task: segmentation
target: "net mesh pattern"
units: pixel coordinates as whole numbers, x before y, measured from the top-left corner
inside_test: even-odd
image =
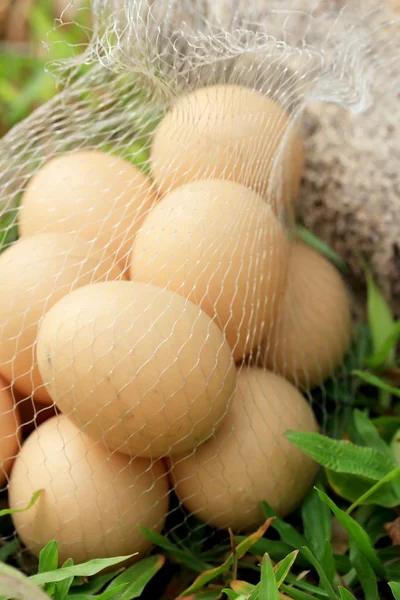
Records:
[[[0,256],[0,336],[2,488],[12,509],[26,506],[35,490],[44,490],[31,510],[13,516],[13,524],[24,546],[35,555],[51,538],[59,541],[60,561],[72,557],[77,563],[98,556],[145,554],[152,546],[139,530],[141,525],[160,532],[186,531],[201,543],[229,527],[241,533],[262,523],[262,499],[284,516],[294,511],[312,483],[317,467],[285,439],[285,430],[322,431],[339,436],[353,396],[347,361],[358,360],[351,346],[356,323],[351,311],[351,291],[335,267],[296,238],[294,210],[303,164],[301,125],[304,111],[312,101],[335,102],[356,113],[400,89],[398,24],[388,4],[367,2],[255,2],[229,2],[92,0],[93,27],[86,50],[74,59],[48,66],[63,85],[63,91],[0,140],[0,184],[5,250]]]

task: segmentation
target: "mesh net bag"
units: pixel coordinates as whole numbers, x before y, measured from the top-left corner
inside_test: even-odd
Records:
[[[339,436],[353,396],[343,363],[355,359],[352,344],[357,318],[352,308],[352,292],[335,266],[296,237],[295,208],[303,169],[302,118],[307,105],[315,101],[334,102],[356,113],[398,90],[400,78],[396,19],[387,3],[272,1],[245,2],[92,0],[93,30],[83,56],[50,67],[63,83],[63,92],[0,140],[0,184],[4,250],[0,256],[0,336],[2,488],[11,508],[24,508],[37,490],[42,492],[31,509],[13,515],[13,528],[3,535],[19,534],[25,557],[36,556],[49,540],[58,540],[60,562],[147,552],[152,544],[140,528],[161,532],[186,531],[202,542],[230,528],[235,532],[251,531],[263,522],[263,499],[281,516],[289,515],[300,503],[316,476],[318,466],[284,437],[287,430],[320,431]]]

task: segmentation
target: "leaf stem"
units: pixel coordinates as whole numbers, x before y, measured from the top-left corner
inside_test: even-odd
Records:
[[[386,483],[390,482],[400,474],[400,467],[397,467],[391,471],[379,481],[375,484],[361,496],[347,509],[346,513],[349,515],[352,513],[355,508],[361,504],[373,494],[382,486]]]

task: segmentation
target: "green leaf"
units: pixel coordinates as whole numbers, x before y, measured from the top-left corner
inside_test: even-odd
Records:
[[[19,509],[6,509],[0,510],[0,517],[2,517],[8,515],[25,512],[31,508],[36,502],[40,496],[43,491],[44,490],[37,490],[32,496],[28,504],[25,508]]]
[[[49,596],[18,570],[5,564],[0,564],[0,595],[2,596],[2,600],[49,600]]]
[[[345,588],[341,586],[338,587],[338,588],[341,600],[356,600],[352,593]]]
[[[311,596],[311,595],[294,587],[283,584],[281,588],[284,593],[289,596],[295,600],[314,600],[315,596]]]
[[[321,565],[317,560],[309,548],[305,547],[302,548],[302,552],[307,558],[313,566],[317,572],[320,579],[320,583],[327,593],[331,600],[337,600],[337,596],[324,570]]]
[[[378,286],[376,285],[369,269],[364,267],[367,284],[367,303],[368,321],[371,332],[373,344],[374,355],[380,352],[387,338],[392,332],[394,324],[394,320],[390,308]],[[393,353],[388,357],[387,366],[391,366],[393,358]]]
[[[55,585],[55,590],[53,594],[54,600],[66,600],[68,596],[69,591],[72,585],[74,577],[72,576],[60,582]],[[73,560],[70,558],[63,563],[62,568],[70,567],[74,564]]]
[[[331,540],[332,526],[332,518],[331,513],[326,504],[322,502],[318,495],[314,487],[308,494],[302,504],[301,511],[305,537],[316,557],[320,560],[323,554],[326,540]]]
[[[394,325],[391,332],[383,343],[379,351],[375,352],[371,357],[366,360],[366,366],[371,369],[377,369],[388,364],[392,362],[396,346],[400,338],[400,320],[397,320]]]
[[[107,588],[108,591],[124,583],[126,587],[118,600],[130,600],[140,597],[144,589],[149,582],[163,566],[165,563],[165,557],[161,555],[156,555],[144,559],[125,570],[113,580],[111,582]]]
[[[299,551],[296,550],[291,553],[284,559],[277,564],[274,569],[276,581],[278,589],[279,589],[281,585],[285,580],[297,557]]]
[[[320,561],[321,566],[325,573],[327,578],[332,585],[334,584],[335,570],[335,561],[332,546],[329,540],[326,538],[323,551]]]
[[[376,483],[350,506],[346,512],[349,514],[359,505],[364,504],[366,500],[378,493],[381,488],[386,484],[393,482],[400,477],[400,467],[397,467],[390,472],[384,477]],[[398,494],[398,498],[400,501],[400,494]],[[400,488],[396,488],[395,491],[396,491]]]
[[[355,544],[351,541],[350,548],[350,560],[357,574],[360,583],[363,589],[365,600],[379,600],[377,581],[374,571],[368,561],[364,556],[357,548]]]
[[[167,538],[142,526],[141,529],[144,535],[155,545],[166,551],[170,556],[183,565],[196,572],[203,573],[204,571],[212,568],[212,566],[206,562],[201,560],[186,549],[182,549]]]
[[[393,437],[391,441],[390,448],[393,457],[396,463],[400,466],[400,429],[398,429]]]
[[[97,577],[93,577],[90,581],[80,585],[77,584],[76,580],[74,580],[73,589],[73,593],[88,594],[95,594],[103,589],[104,589],[105,585],[116,576],[116,572],[112,572],[99,575]]]
[[[68,600],[119,600],[121,595],[125,589],[126,585],[123,584],[111,590],[107,590],[99,595],[81,594],[74,594],[69,596]]]
[[[354,370],[352,373],[357,376],[364,381],[376,387],[397,397],[400,397],[400,389],[392,386],[387,383],[382,379],[370,373],[363,371],[358,370]]]
[[[29,579],[37,585],[43,585],[49,583],[56,583],[72,576],[77,577],[89,577],[95,575],[104,569],[109,568],[126,561],[135,555],[124,556],[111,558],[94,559],[82,564],[75,565],[70,567],[61,568],[56,570],[31,576]]]
[[[326,469],[327,478],[332,488],[336,494],[351,502],[355,502],[361,498],[365,498],[362,503],[366,505],[378,505],[389,508],[396,507],[399,503],[399,497],[397,492],[391,483],[386,483],[367,496],[367,494],[377,482],[373,480],[367,479],[352,475],[339,473]]]
[[[205,587],[209,582],[227,572],[230,570],[233,564],[233,555],[231,553],[224,563],[217,567],[208,570],[201,573],[189,587],[181,593],[180,598],[186,597],[199,590]],[[247,537],[236,547],[236,557],[238,560],[244,556],[248,551],[265,533],[273,521],[273,518],[269,518],[258,530]]]
[[[275,562],[278,562],[282,560],[291,552],[293,547],[280,540],[270,540],[266,538],[262,538],[254,544],[250,550],[249,548],[249,553],[258,556],[268,553]],[[235,536],[235,540],[239,543],[244,539],[244,536]],[[301,557],[298,557],[298,564],[301,564]],[[306,564],[304,560],[303,566]]]
[[[326,599],[328,595],[326,591],[320,587],[315,586],[300,578],[290,573],[287,578],[289,583],[302,590],[308,592],[313,593],[313,594]],[[308,562],[309,566],[311,564]]]
[[[259,594],[258,596],[259,600],[279,600],[279,593],[274,571],[272,564],[268,555],[264,555],[262,560],[261,571],[261,576]]]
[[[57,541],[53,540],[48,542],[44,548],[40,551],[39,556],[39,560],[38,573],[44,573],[50,571],[56,570],[58,566],[58,546]]]
[[[389,443],[396,432],[400,427],[400,417],[392,416],[381,416],[371,420],[373,424],[377,427],[380,434],[385,441]]]
[[[187,596],[186,600],[218,600],[220,599],[222,594],[222,590],[211,590],[205,589],[207,590],[201,590],[192,594],[188,597]],[[241,598],[240,596],[237,598]]]
[[[247,596],[242,595],[232,590],[226,588],[221,591],[231,600],[246,600]]]
[[[304,452],[325,467],[337,472],[346,473],[363,476],[371,479],[378,480],[384,476],[393,468],[394,464],[390,457],[382,454],[371,448],[367,448],[354,445],[350,442],[333,440],[317,433],[291,431],[286,433],[287,439],[298,447]]]
[[[267,518],[271,518],[274,517],[274,521],[271,523],[271,527],[277,531],[280,535],[283,541],[287,544],[292,548],[298,549],[307,544],[306,543],[305,539],[298,533],[296,529],[289,524],[285,522],[277,517],[275,511],[268,505],[266,501],[263,501],[262,504],[264,513]]]
[[[362,527],[350,516],[336,506],[332,499],[327,496],[324,492],[318,490],[318,493],[322,501],[326,503],[338,520],[347,531],[351,540],[357,545],[359,550],[367,559],[377,573],[383,576],[384,574],[384,569],[374,549],[368,536]]]
[[[346,273],[348,270],[346,263],[343,260],[331,247],[302,225],[298,224],[297,227],[297,233],[299,238],[308,245],[324,256],[337,267],[341,270]]]
[[[233,591],[240,595],[249,596],[247,595],[251,594],[255,587],[254,585],[242,580],[235,580],[230,583],[230,584]]]
[[[353,412],[354,423],[361,442],[365,446],[370,447],[384,454],[389,455],[390,451],[388,446],[380,436],[377,429],[364,413],[356,409]]]
[[[389,585],[392,592],[393,596],[395,599],[396,600],[400,600],[400,584],[396,582],[389,582],[388,585]]]

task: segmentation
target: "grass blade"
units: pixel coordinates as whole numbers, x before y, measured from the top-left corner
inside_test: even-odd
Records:
[[[131,600],[140,597],[145,587],[156,574],[161,569],[165,563],[165,557],[161,555],[155,555],[142,560],[124,571],[114,579],[111,582],[107,588],[107,590],[114,589],[120,585],[124,584],[126,587],[120,595],[119,600]]]
[[[40,496],[43,491],[44,490],[37,490],[32,496],[28,504],[25,508],[19,509],[6,509],[0,510],[0,517],[1,517],[18,513],[26,512],[28,510],[34,505]]]
[[[304,242],[313,248],[318,252],[323,255],[331,262],[337,267],[345,273],[348,271],[347,265],[339,255],[327,244],[319,238],[302,225],[298,224],[297,227],[297,233],[299,238]]]
[[[397,397],[400,397],[400,389],[390,385],[380,378],[370,373],[363,371],[357,370],[353,370],[352,374],[357,376],[364,381],[376,387]]]
[[[282,591],[290,597],[294,599],[295,600],[315,600],[315,596],[312,596],[309,594],[291,586],[288,586],[284,584],[281,587]]]
[[[68,600],[120,600],[120,596],[126,586],[124,585],[120,585],[112,590],[108,590],[98,595],[82,594],[76,594],[69,596]]]
[[[337,507],[333,500],[320,490],[317,491],[322,501],[326,503],[348,533],[350,538],[366,558],[377,573],[383,576],[384,574],[384,569],[372,545],[370,538],[364,530],[353,518]]]
[[[395,582],[389,582],[388,584],[392,592],[393,596],[395,599],[396,600],[400,600],[400,584]]]
[[[391,508],[396,507],[399,503],[398,495],[392,484],[384,483],[381,485],[377,482],[352,475],[337,473],[327,469],[326,474],[330,485],[336,494],[351,502],[357,502],[366,505],[376,504],[383,507]],[[377,488],[371,489],[377,484]]]
[[[74,576],[70,576],[70,577],[60,582],[55,585],[55,590],[53,596],[53,600],[66,600],[70,589],[74,580]],[[66,560],[62,566],[64,568],[72,566],[74,564],[72,558]]]
[[[58,546],[57,541],[53,540],[48,542],[44,548],[40,551],[39,556],[39,560],[38,573],[44,573],[50,571],[56,570],[58,566]]]
[[[259,593],[258,600],[279,600],[279,593],[274,571],[272,564],[268,555],[266,554],[263,558],[261,568],[261,576]]]
[[[29,579],[37,585],[44,585],[48,583],[54,583],[59,582],[72,576],[77,577],[89,577],[95,575],[106,568],[112,567],[126,561],[135,555],[128,555],[119,557],[99,559],[94,559],[82,564],[75,565],[70,567],[61,568],[56,570],[31,576]]]
[[[367,283],[367,303],[368,321],[371,333],[374,351],[374,355],[379,353],[388,336],[390,335],[393,329],[394,323],[392,312],[381,291],[376,284],[369,269],[365,265],[364,269]],[[387,366],[391,366],[394,358],[393,352],[390,352],[386,362]]]
[[[341,586],[338,587],[338,588],[341,600],[356,600],[352,593],[345,588]]]
[[[264,500],[262,503],[264,513],[267,518],[271,518],[274,517],[274,521],[271,523],[271,527],[277,531],[280,535],[283,541],[291,547],[295,549],[298,549],[305,545],[306,545],[306,540],[298,533],[296,529],[289,524],[277,517],[275,512]]]
[[[374,485],[367,491],[346,510],[347,514],[350,514],[355,508],[361,504],[365,503],[368,498],[372,496],[384,485],[393,481],[400,476],[400,466],[390,472],[378,482]],[[398,504],[400,504],[400,496],[398,499]]]
[[[282,584],[285,580],[296,559],[299,552],[298,550],[295,550],[284,559],[277,564],[274,569],[276,581],[278,590]]]
[[[320,579],[321,584],[327,593],[329,598],[332,600],[337,600],[337,596],[324,570],[313,554],[309,548],[305,547],[302,548],[302,552],[307,558],[313,566],[317,572]]]
[[[329,540],[325,540],[323,552],[320,561],[321,566],[325,573],[330,584],[333,585],[334,581],[336,567],[335,562],[332,546]]]
[[[144,534],[154,544],[165,551],[178,562],[197,572],[202,573],[206,570],[211,569],[212,565],[204,561],[202,561],[192,554],[186,549],[182,549],[167,538],[142,526],[141,530]]]
[[[225,562],[219,566],[208,570],[199,575],[191,585],[183,592],[181,594],[179,598],[184,598],[201,589],[212,580],[229,571],[233,564],[233,555],[231,553]],[[263,536],[273,521],[273,518],[270,518],[255,532],[243,540],[236,548],[236,558],[239,559],[246,554],[251,546],[259,539]]]
[[[364,592],[364,596],[365,600],[379,600],[377,581],[375,574],[369,562],[357,548],[354,543],[351,543],[350,548],[350,560],[357,574],[359,581]]]
[[[391,458],[371,448],[366,448],[344,441],[340,441],[334,440],[317,433],[291,431],[286,433],[286,438],[323,466],[337,472],[346,473],[363,476],[371,479],[378,480],[384,476],[393,468],[394,464]]]
[[[317,491],[313,488],[308,494],[303,503],[301,509],[302,518],[306,540],[313,551],[316,557],[320,560],[323,554],[326,540],[330,541],[332,532],[332,516],[329,508],[319,497]]]
[[[391,362],[392,354],[395,350],[397,344],[400,338],[400,319],[394,325],[391,332],[383,343],[379,351],[374,352],[373,356],[372,356],[366,360],[366,364],[368,368],[372,369],[376,369],[385,365],[386,364]]]

